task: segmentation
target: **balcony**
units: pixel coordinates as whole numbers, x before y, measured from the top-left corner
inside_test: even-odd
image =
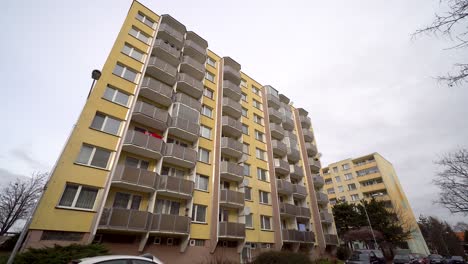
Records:
[[[314,144],[310,142],[306,142],[305,145],[307,152],[307,153],[309,157],[313,157],[318,153],[317,148]]]
[[[315,159],[309,157],[308,160],[310,169],[313,174],[315,174],[319,173],[321,166],[321,162],[319,160],[315,160]]]
[[[155,159],[160,159],[164,152],[165,148],[165,144],[162,139],[156,138],[134,130],[128,130],[123,143],[122,150],[138,155]]]
[[[147,232],[150,221],[150,213],[145,211],[132,210],[119,208],[104,208],[103,212],[101,216],[98,228],[106,230],[124,231],[135,232]]]
[[[166,130],[168,122],[170,118],[168,112],[153,105],[141,101],[137,101],[134,108],[132,116],[132,120],[157,130],[162,131]]]
[[[283,128],[282,128],[280,124],[270,123],[270,131],[272,138],[279,139],[277,140],[282,140],[284,137],[284,132],[285,132]]]
[[[314,187],[319,188],[323,187],[324,183],[324,181],[323,177],[319,174],[313,176],[313,181]]]
[[[299,119],[303,128],[309,129],[311,125],[311,121],[309,117],[305,116],[301,116],[303,115],[299,116]]]
[[[293,184],[293,196],[297,198],[302,198],[300,199],[307,197],[307,190],[305,186],[297,184]]]
[[[299,150],[295,149],[296,148],[287,147],[287,153],[286,151],[288,161],[292,162],[290,163],[295,163],[299,161],[300,157],[300,153]]]
[[[182,48],[182,46],[184,39],[184,35],[186,30],[185,26],[170,16],[168,15],[163,15],[160,23],[161,23],[158,29],[157,38],[163,39],[174,45],[180,49]]]
[[[321,192],[316,192],[317,203],[321,205],[325,205],[329,203],[328,197],[325,193]]]
[[[172,46],[167,42],[161,39],[156,39],[154,43],[152,54],[153,55],[160,58],[175,67],[177,67],[180,62],[180,49],[178,49]]]
[[[202,96],[203,90],[203,84],[202,82],[187,74],[183,73],[179,73],[177,81],[176,91],[180,92],[179,91],[198,99]]]
[[[197,152],[194,150],[186,147],[180,146],[174,143],[167,143],[163,161],[167,163],[186,168],[192,169],[195,165],[197,157]]]
[[[172,118],[171,122],[169,123],[168,132],[171,135],[173,135],[177,137],[182,138],[188,141],[193,142],[197,140],[199,136],[200,126],[199,124],[192,121],[184,118],[176,117],[177,118]]]
[[[224,189],[220,189],[220,200],[219,202],[221,206],[232,208],[243,208],[244,206],[244,193],[236,191]]]
[[[278,159],[274,159],[274,162],[275,172],[282,175],[286,175],[290,173],[289,163],[286,161]]]
[[[240,223],[228,222],[219,222],[219,236],[220,238],[237,240],[244,240],[245,236],[245,224]]]
[[[299,218],[306,219],[310,219],[311,217],[311,213],[309,208],[303,207],[297,207],[297,213],[296,217]]]
[[[304,231],[288,229],[283,229],[282,232],[282,239],[284,242],[301,243],[314,243],[315,241],[315,236],[313,232],[311,231]]]
[[[239,101],[241,98],[241,88],[237,85],[228,80],[224,80],[223,83],[223,95],[232,99],[235,101]]]
[[[226,137],[221,138],[221,153],[225,155],[239,159],[243,154],[243,147],[242,143],[234,139]]]
[[[242,134],[242,123],[239,121],[229,116],[222,116],[222,133],[227,136],[229,136],[235,138],[239,138]]]
[[[273,108],[269,107],[268,110],[270,121],[271,122],[278,124],[281,124],[282,120],[282,114],[277,110]]]
[[[294,217],[297,215],[298,211],[298,207],[292,204],[284,203],[280,203],[279,205],[280,211],[280,215],[284,217]]]
[[[180,72],[186,73],[198,80],[202,80],[205,75],[205,68],[203,64],[190,57],[186,56],[183,56],[180,66]]]
[[[276,140],[273,140],[271,141],[272,145],[273,153],[278,156],[283,157],[286,155],[287,149],[286,144],[280,141]]]
[[[291,115],[288,115],[284,114],[283,117],[282,121],[282,125],[284,129],[290,131],[294,130],[294,120],[293,120]]]
[[[243,168],[242,166],[235,163],[233,162],[223,161],[221,162],[220,173],[221,177],[225,179],[237,182],[242,182],[243,180]]]
[[[321,213],[320,211],[320,219],[322,223],[327,223],[329,224],[333,223],[333,218],[332,214],[326,211],[322,211]]]
[[[172,101],[173,88],[157,80],[150,77],[145,77],[143,79],[139,94],[139,95],[149,99],[163,106],[168,107],[171,105]]]
[[[301,180],[304,176],[303,168],[300,166],[294,165],[290,165],[290,177],[297,180]]]
[[[207,54],[206,48],[207,50],[208,45],[207,41],[202,38],[195,33],[191,31],[188,31],[186,35],[186,40],[184,44],[184,55],[188,55],[196,60],[200,63],[205,63],[205,62]]]
[[[288,138],[290,142],[296,142],[297,145],[298,140],[297,135],[292,132],[293,131],[288,131],[286,130],[284,134],[286,138]]]
[[[190,227],[191,219],[185,216],[165,214],[152,214],[152,221],[149,230],[152,233],[178,235],[188,235],[190,231]]]
[[[314,139],[313,132],[307,129],[302,129],[303,135],[305,142],[312,142]]]
[[[281,179],[277,179],[277,192],[281,194],[287,195],[291,195],[292,193],[292,183],[286,180]]]
[[[118,187],[127,189],[135,191],[146,192],[153,192],[159,175],[155,172],[150,171],[128,166],[121,165],[117,165],[112,180],[112,185]]]
[[[199,112],[201,111],[201,106],[202,106],[201,102],[194,98],[184,93],[176,93],[174,97],[174,102],[176,103],[180,103],[194,109],[195,110]]]
[[[224,61],[223,68],[223,79],[232,81],[235,85],[240,85],[241,78],[240,75],[240,71],[241,67],[240,64],[233,60],[232,58],[228,57],[224,57],[223,60]]]
[[[147,68],[146,73],[152,77],[161,81],[169,85],[169,86],[173,86],[175,84],[176,80],[177,73],[177,69],[169,63],[164,61],[161,59],[157,57],[152,56],[149,60]]]
[[[329,245],[338,245],[338,236],[333,234],[324,234],[326,244]]]
[[[223,114],[226,114],[236,119],[239,119],[242,113],[241,111],[241,107],[240,103],[231,99],[227,97],[223,97],[222,104],[223,106],[222,111],[223,109]]]
[[[185,199],[190,199],[192,196],[194,186],[194,182],[180,177],[161,175],[158,179],[156,187],[156,190],[160,193],[171,197]]]
[[[267,97],[268,107],[271,107],[277,110],[281,107],[281,105],[278,97],[277,97],[272,94],[267,94]]]

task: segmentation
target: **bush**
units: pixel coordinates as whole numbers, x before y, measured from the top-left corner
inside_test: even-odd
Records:
[[[286,252],[276,251],[270,251],[261,254],[254,259],[253,264],[313,264],[312,260],[306,255],[301,253]]]
[[[67,246],[62,246],[56,245],[53,247],[47,247],[39,249],[30,249],[23,253],[17,255],[15,259],[14,264],[56,264],[69,263],[71,260],[108,254],[108,249],[100,244],[81,245],[75,244]]]
[[[8,251],[8,252],[13,250],[16,243],[20,235],[18,234],[15,235],[10,237],[1,245],[0,246],[0,251]]]
[[[347,260],[349,257],[351,253],[349,248],[345,246],[340,246],[337,248],[337,252],[336,255],[339,260]]]

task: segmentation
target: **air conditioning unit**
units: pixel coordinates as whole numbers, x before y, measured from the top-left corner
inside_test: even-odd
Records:
[[[192,238],[189,242],[189,246],[195,246],[195,240],[193,239]]]
[[[154,239],[153,244],[157,244],[157,245],[161,244],[161,237],[154,237]]]
[[[167,238],[166,244],[169,246],[172,246],[174,242],[174,239],[172,238]]]

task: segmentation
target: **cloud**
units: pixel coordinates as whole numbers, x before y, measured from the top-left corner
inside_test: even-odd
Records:
[[[27,166],[28,166],[34,170],[39,170],[47,168],[47,166],[42,162],[32,157],[29,150],[28,152],[25,147],[16,147],[10,151],[10,154],[14,157],[18,159],[27,164]]]
[[[1,188],[6,185],[10,182],[14,181],[17,179],[27,179],[27,176],[15,173],[3,168],[0,168],[0,188]]]

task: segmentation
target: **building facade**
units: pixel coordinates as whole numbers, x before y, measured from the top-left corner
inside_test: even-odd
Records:
[[[330,205],[334,204],[339,200],[350,202],[358,202],[362,199],[369,199],[373,198],[385,201],[387,207],[391,210],[395,211],[405,227],[411,230],[412,238],[407,241],[408,247],[412,252],[416,253],[429,254],[429,250],[418,226],[410,205],[397,176],[392,164],[384,158],[379,153],[375,153],[352,159],[348,159],[333,163],[326,167],[322,168],[321,172],[325,180],[325,184],[324,188],[330,201]]]
[[[108,246],[112,253],[125,254],[151,253],[168,263],[188,263],[201,262],[215,257],[241,261],[248,260],[263,251],[284,249],[309,252],[314,257],[333,249],[338,241],[326,194],[322,192],[323,180],[319,173],[321,167],[310,119],[306,110],[292,107],[289,99],[271,86],[260,84],[241,71],[241,65],[230,57],[222,57],[209,50],[206,40],[169,15],[158,15],[134,0],[102,71],[102,75],[90,93],[82,112],[53,170],[30,226],[23,248],[75,243],[102,243]]]

